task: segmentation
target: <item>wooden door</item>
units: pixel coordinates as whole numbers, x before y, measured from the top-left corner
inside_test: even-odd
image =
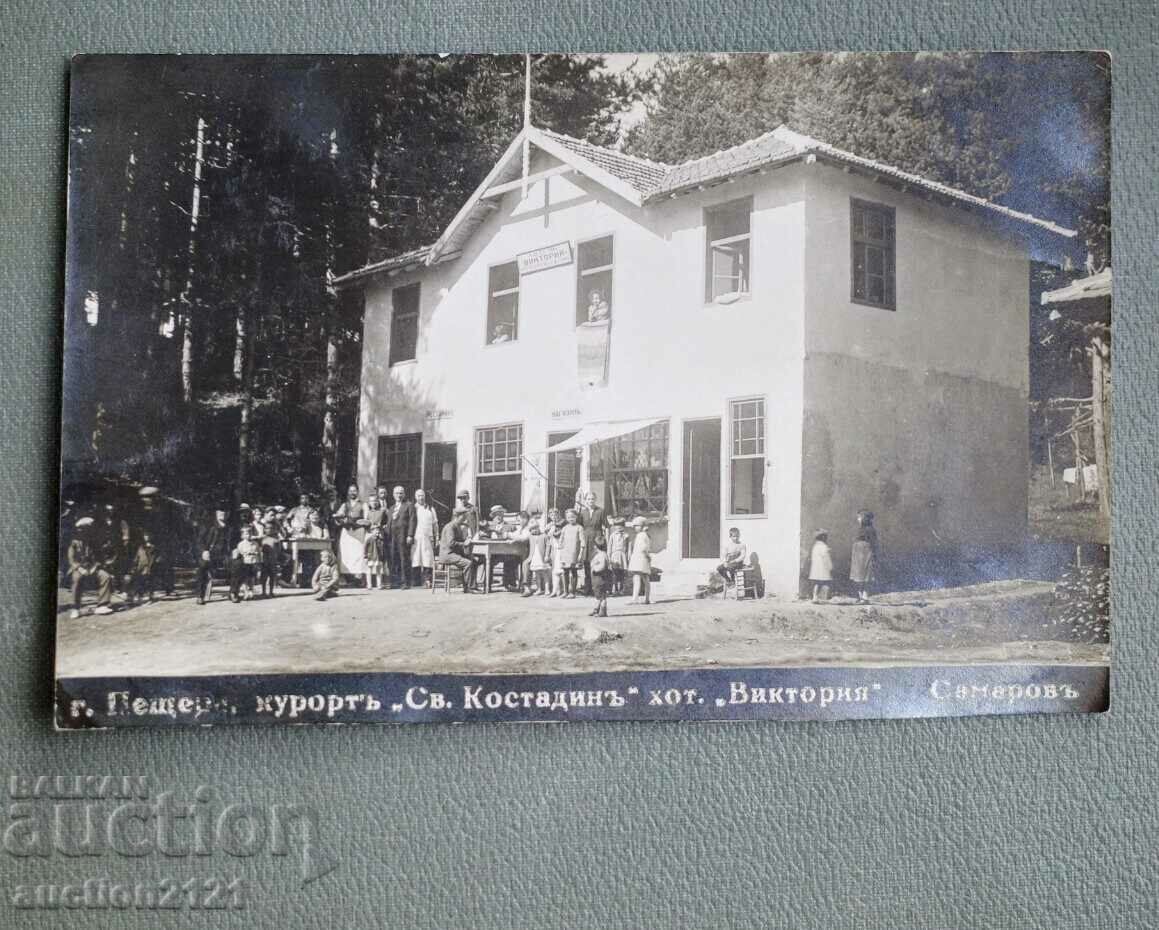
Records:
[[[456,503],[457,457],[457,445],[452,442],[428,442],[425,446],[423,477],[423,486],[427,493],[428,501],[434,505],[440,525],[445,525]]]
[[[683,504],[682,553],[683,558],[717,558],[720,553],[721,523],[721,509],[720,505],[721,477],[720,469],[721,419],[685,421],[683,435]]]

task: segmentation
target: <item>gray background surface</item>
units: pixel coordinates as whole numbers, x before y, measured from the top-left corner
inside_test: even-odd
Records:
[[[0,851],[0,926],[433,928],[668,927],[903,928],[1139,928],[1156,926],[1157,843],[1155,529],[1159,414],[1156,283],[1159,8],[1147,2],[840,3],[471,3],[460,0],[403,3],[108,0],[100,3],[8,0],[0,5],[0,369],[3,373],[0,498],[3,503],[0,774],[146,774],[177,791],[212,782],[229,800],[310,802],[319,810],[326,847],[341,860],[335,872],[304,888],[286,860],[264,855],[245,860],[20,859]],[[1106,48],[1114,54],[1115,391],[1114,672],[1111,712],[1105,716],[811,724],[627,724],[238,729],[56,734],[51,728],[52,564],[58,420],[67,59],[74,52],[344,52],[524,50],[559,51],[987,48]],[[18,882],[167,875],[240,875],[249,881],[250,908],[236,913],[32,913],[13,910],[7,899]]]

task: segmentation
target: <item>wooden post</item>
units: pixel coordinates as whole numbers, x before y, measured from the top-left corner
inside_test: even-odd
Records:
[[[1050,485],[1053,491],[1055,487],[1055,474],[1052,449],[1052,439],[1048,436],[1046,440],[1048,460],[1048,467],[1050,479]]]
[[[1109,445],[1107,431],[1107,390],[1109,386],[1109,366],[1104,354],[1106,347],[1101,339],[1094,338],[1089,349],[1092,360],[1092,406],[1094,449],[1098,486],[1099,509],[1104,516],[1110,517],[1110,492]]]

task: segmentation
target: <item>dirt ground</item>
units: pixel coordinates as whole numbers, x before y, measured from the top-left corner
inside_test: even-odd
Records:
[[[552,673],[693,667],[936,664],[1025,662],[1106,665],[1110,647],[1058,641],[1046,626],[1053,586],[1039,582],[1011,581],[961,588],[882,595],[869,608],[838,600],[822,606],[773,598],[745,601],[658,597],[654,604],[633,606],[622,598],[609,600],[609,618],[591,618],[591,599],[522,598],[510,593],[476,595],[349,589],[322,604],[305,592],[282,590],[272,599],[233,604],[221,598],[199,608],[190,597],[171,598],[102,616],[58,617],[56,664],[58,677],[359,672],[476,673]]]

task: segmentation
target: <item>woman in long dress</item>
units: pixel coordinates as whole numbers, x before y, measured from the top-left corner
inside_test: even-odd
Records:
[[[880,552],[880,546],[877,532],[874,523],[874,513],[865,510],[857,512],[857,528],[851,552],[850,581],[857,591],[859,603],[869,604],[869,591],[875,579]]]
[[[415,503],[416,525],[414,541],[412,548],[412,567],[422,569],[424,584],[429,586],[430,575],[434,565],[439,530],[436,512],[432,506],[426,502],[425,491],[421,488],[415,490]]]
[[[338,541],[338,550],[340,573],[362,577],[365,572],[366,507],[359,498],[357,487],[352,484],[348,490],[347,498],[334,514],[334,522],[340,529]]]

